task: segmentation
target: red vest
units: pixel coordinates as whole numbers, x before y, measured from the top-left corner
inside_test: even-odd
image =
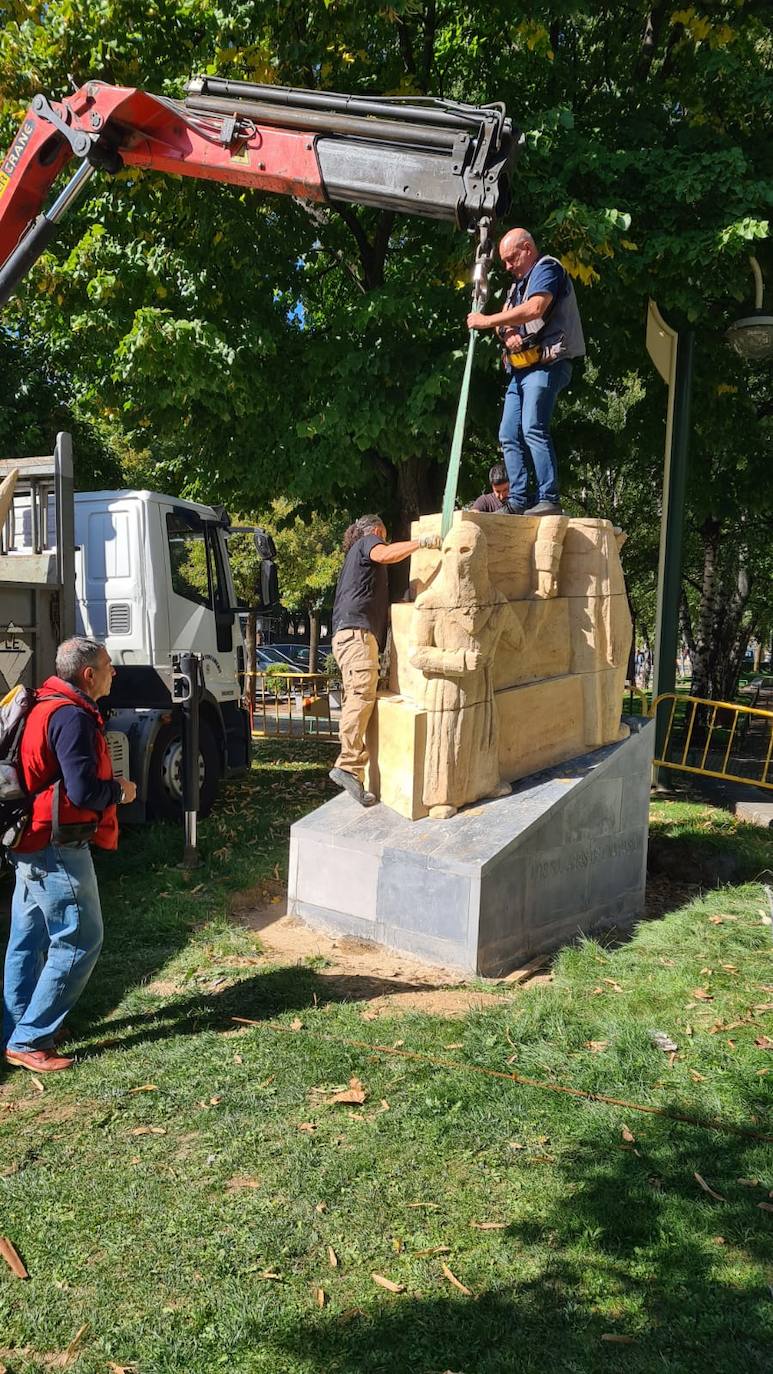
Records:
[[[112,762],[104,733],[104,725],[97,706],[70,684],[52,675],[36,693],[36,701],[26,721],[21,743],[20,758],[24,783],[29,793],[43,788],[34,799],[31,815],[15,852],[33,852],[50,845],[53,785],[60,775],[57,759],[48,741],[48,724],[55,711],[69,703],[91,714],[97,724],[95,766],[97,777],[104,782],[113,778]],[[94,823],[98,826],[90,842],[100,849],[115,850],[118,843],[118,827],[115,803],[101,813],[73,806],[62,785],[60,789],[60,825]]]

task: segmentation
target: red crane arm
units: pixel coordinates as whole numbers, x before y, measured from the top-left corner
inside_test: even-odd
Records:
[[[509,169],[522,141],[500,106],[475,107],[458,103],[347,96],[203,77],[190,83],[184,103],[135,89],[90,82],[57,103],[36,95],[0,168],[0,306],[4,303],[53,237],[57,223],[95,168],[111,172],[130,166],[217,181],[323,202],[347,201],[455,221],[467,230],[489,224],[509,203]],[[46,212],[43,202],[70,160],[79,159],[79,170]]]
[[[37,113],[33,103],[0,169],[0,263],[4,262],[40,208],[63,167],[76,155],[71,142],[46,115],[50,109],[72,136],[83,135],[90,148],[102,140],[124,165],[224,182],[321,201],[326,199],[312,135],[303,132],[267,126],[244,128],[249,137],[237,137],[228,146],[201,131],[200,123],[187,121],[181,111],[142,90],[89,83],[74,94],[48,106],[45,113]]]

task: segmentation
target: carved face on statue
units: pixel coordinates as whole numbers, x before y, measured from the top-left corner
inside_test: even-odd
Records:
[[[441,605],[451,607],[458,606],[467,607],[489,602],[491,598],[489,581],[487,541],[482,531],[471,522],[463,521],[451,529],[443,542],[441,554],[442,558],[440,575],[433,587],[433,601]]]

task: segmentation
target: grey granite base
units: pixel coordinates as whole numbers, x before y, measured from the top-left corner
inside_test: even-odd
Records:
[[[363,938],[480,976],[498,976],[585,933],[632,923],[643,912],[654,724],[630,717],[631,738],[551,768],[515,784],[512,796],[472,806],[448,821],[409,821],[382,804],[365,811],[344,793],[291,826],[288,910],[311,925]]]

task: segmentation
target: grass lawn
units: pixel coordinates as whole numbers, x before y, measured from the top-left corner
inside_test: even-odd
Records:
[[[127,835],[118,857],[99,860],[107,932],[105,951],[76,1017],[78,1070],[35,1084],[30,1075],[10,1070],[0,1084],[0,1233],[13,1239],[32,1276],[24,1283],[0,1264],[0,1366],[15,1374],[69,1366],[79,1373],[330,1374],[527,1374],[615,1373],[750,1374],[770,1369],[773,1328],[773,1145],[754,1136],[772,1132],[773,942],[764,887],[773,869],[773,839],[701,804],[656,802],[652,821],[661,845],[734,850],[742,882],[701,894],[613,950],[589,941],[558,956],[552,982],[519,990],[460,1020],[411,1013],[368,1020],[366,1002],[331,1002],[320,960],[279,968],[264,959],[255,933],[228,920],[233,893],[283,876],[289,823],[328,794],[329,746],[272,741],[261,744],[250,776],[230,787],[224,809],[201,827],[205,867],[188,877],[173,867],[182,846],[177,830],[159,827]],[[663,1116],[526,1086],[470,1070],[475,1065],[661,1108]],[[652,1047],[649,1029],[663,1029],[679,1043],[675,1058]],[[331,1101],[354,1077],[367,1095],[362,1105]],[[677,1114],[715,1119],[727,1129],[673,1120]],[[234,1014],[258,1020],[259,1027],[238,1026]]]

